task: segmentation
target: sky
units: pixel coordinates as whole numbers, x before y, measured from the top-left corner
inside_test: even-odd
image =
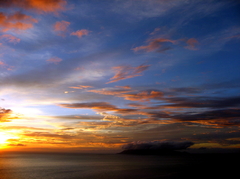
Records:
[[[142,143],[160,143],[164,142],[191,143],[190,149],[210,149],[214,148],[229,149],[240,149],[240,143],[240,69],[240,3],[236,0],[212,0],[206,1],[196,0],[95,0],[9,0],[0,2],[0,138],[0,151],[50,151],[107,152],[120,151],[122,147]]]

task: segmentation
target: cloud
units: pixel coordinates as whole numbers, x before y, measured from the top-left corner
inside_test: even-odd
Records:
[[[11,66],[1,61],[0,62],[0,67],[4,68],[10,71],[15,67],[13,66]]]
[[[3,39],[11,43],[14,43],[15,44],[20,42],[20,39],[12,35],[8,34],[3,34],[5,35],[1,35],[0,38],[1,39]]]
[[[19,143],[20,144],[8,144],[8,146],[15,146],[20,147],[18,146],[22,147],[27,145],[23,144]]]
[[[12,111],[13,110],[9,109],[0,108],[0,122],[8,122],[10,118],[10,116],[12,112]]]
[[[134,90],[124,89],[104,89],[106,88],[98,90],[88,90],[88,92],[92,92],[94,93],[106,95],[110,95],[119,97],[123,97],[122,96],[121,94],[131,92]]]
[[[205,125],[216,126],[222,127],[227,126],[240,126],[240,119],[239,121],[240,113],[240,109],[219,109],[221,110],[216,110],[201,112],[196,114],[194,113],[189,113],[177,115],[173,116],[174,119],[179,122],[186,122],[197,123]]]
[[[117,88],[130,89],[131,89],[131,87],[127,85],[128,86],[116,86]]]
[[[186,41],[186,42],[188,46],[184,47],[191,50],[196,50],[196,48],[195,48],[198,43],[199,45],[199,43],[195,38],[191,38]]]
[[[88,103],[81,103],[63,104],[59,104],[60,107],[76,109],[86,108],[88,109],[92,109],[102,113],[103,112],[108,111],[112,111],[122,115],[128,115],[135,114],[137,113],[137,109],[125,108],[119,108],[114,105],[111,104],[107,102],[90,102]]]
[[[36,137],[34,138],[38,137],[41,138],[45,137],[49,138],[47,137],[52,138],[56,138],[67,139],[71,139],[75,137],[76,136],[65,134],[51,133],[49,132],[30,132],[32,133],[27,133],[23,135],[30,137]]]
[[[1,1],[0,3],[0,7],[11,8],[15,7],[24,9],[25,10],[32,10],[36,11],[40,13],[49,13],[61,11],[65,10],[66,8],[65,9],[67,2],[64,0],[20,0],[22,1],[16,0],[8,0],[6,1]]]
[[[81,103],[65,104],[59,104],[59,106],[67,108],[75,108],[73,109],[87,108],[99,110],[105,110],[109,111],[116,110],[117,108],[116,106],[109,104],[111,103],[103,102],[94,102],[90,103]]]
[[[47,62],[57,64],[61,62],[63,60],[61,58],[57,57],[53,57],[49,59],[48,58]]]
[[[75,32],[73,32],[69,35],[74,35],[80,38],[85,35],[87,35],[91,32],[85,29],[81,29],[83,30],[79,30]]]
[[[130,88],[126,87],[125,88],[121,87],[123,89],[110,89],[106,88],[99,90],[88,90],[88,92],[92,92],[94,93],[106,95],[110,95],[124,98],[125,100],[136,101],[144,102],[152,100],[164,100],[163,96],[164,94],[163,92],[155,90],[151,90],[141,91],[137,93],[134,91],[137,91]]]
[[[118,66],[111,68],[115,71],[115,75],[109,80],[112,80],[106,83],[106,84],[116,82],[120,80],[122,80],[135,77],[138,76],[142,76],[142,74],[141,73],[149,68],[150,65],[141,65],[136,67],[128,66]]]
[[[5,66],[6,64],[4,62],[0,61],[0,66]]]
[[[98,115],[65,115],[61,116],[43,116],[51,119],[53,118],[54,119],[60,119],[64,120],[65,119],[69,121],[70,120],[98,120],[102,119],[102,117]]]
[[[65,36],[65,34],[67,31],[67,29],[70,24],[70,22],[65,21],[61,20],[63,21],[59,21],[55,23],[53,27],[54,31],[58,33],[58,35],[63,36]]]
[[[166,105],[167,107],[180,108],[219,108],[239,107],[240,107],[240,97],[238,96],[234,96],[236,97],[220,98],[197,97],[195,98],[166,98],[166,101],[173,104]]]
[[[1,31],[5,32],[11,30],[26,30],[33,27],[33,23],[37,23],[38,21],[38,20],[32,17],[21,13],[22,12],[17,12],[13,14],[9,15],[5,14],[2,12],[0,12],[0,27]]]
[[[167,0],[169,1],[163,0],[153,0],[149,1],[143,0],[138,0],[137,2],[135,1],[115,1],[110,10],[114,12],[114,13],[118,13],[122,15],[123,16],[122,18],[126,17],[126,21],[136,21],[141,20],[146,18],[159,17],[164,15],[168,12],[173,8],[175,8],[184,4],[183,0]]]
[[[143,102],[153,100],[162,100],[163,98],[163,92],[157,91],[153,91],[153,90],[151,91],[143,91],[138,93],[126,94],[122,94],[121,97],[123,97],[127,100],[134,101],[138,101]]]
[[[186,149],[194,144],[193,142],[187,141],[182,142],[166,141],[157,141],[145,142],[140,141],[136,142],[133,142],[122,146],[123,149],[126,150],[181,150]]]
[[[82,89],[93,88],[93,86],[79,85],[77,86],[76,87],[74,86],[68,88],[78,89]]]
[[[173,44],[174,44],[178,41],[174,40],[166,39],[162,38],[158,38],[156,39],[152,39],[148,40],[149,44],[145,46],[141,46],[133,48],[132,50],[136,51],[135,52],[143,50],[143,51],[150,52],[155,51],[159,52],[163,52],[170,49],[172,47],[168,46],[169,42]]]
[[[154,35],[160,31],[162,29],[160,28],[155,28],[153,32],[150,33],[150,35]]]

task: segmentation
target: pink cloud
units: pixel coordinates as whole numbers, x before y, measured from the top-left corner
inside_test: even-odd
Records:
[[[88,35],[90,31],[89,31],[85,29],[81,29],[83,30],[79,30],[75,32],[72,32],[71,35],[74,35],[79,37],[80,38],[84,35]]]
[[[2,67],[10,71],[14,69],[14,66],[11,66],[1,61],[0,62],[0,67]]]
[[[49,59],[48,58],[47,62],[57,64],[61,62],[62,60],[62,59],[57,57],[53,57]]]
[[[0,62],[0,66],[5,66],[5,63],[1,61]]]
[[[142,76],[142,74],[141,73],[149,68],[149,65],[141,65],[137,67],[127,66],[118,66],[111,68],[115,71],[115,75],[110,79],[112,81],[107,82],[107,84],[110,83],[117,82],[117,81],[126,79],[131,78],[138,76]]]
[[[70,22],[65,21],[61,20],[63,21],[59,21],[55,23],[53,27],[55,32],[58,32],[58,35],[62,36],[66,36],[63,34],[67,32],[67,29],[70,24]]]

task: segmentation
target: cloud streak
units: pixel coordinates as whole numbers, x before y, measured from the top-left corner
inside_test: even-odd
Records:
[[[145,46],[141,46],[133,48],[132,50],[136,52],[139,51],[143,51],[141,50],[148,52],[156,51],[157,52],[163,52],[168,50],[172,47],[168,46],[168,43],[175,44],[176,44],[177,41],[175,40],[166,39],[162,38],[158,38],[156,39],[151,39],[147,41],[148,43],[149,44]]]
[[[20,42],[20,39],[12,35],[8,34],[4,34],[0,36],[0,39],[3,39],[10,43],[16,44]]]
[[[118,66],[111,68],[115,71],[115,75],[111,78],[109,82],[105,83],[107,84],[115,82],[122,80],[123,80],[136,77],[138,76],[142,76],[142,72],[146,70],[151,66],[149,65],[141,65],[136,67],[128,66]]]
[[[58,64],[63,60],[61,58],[57,57],[53,57],[47,60],[48,63],[52,63],[56,65]]]

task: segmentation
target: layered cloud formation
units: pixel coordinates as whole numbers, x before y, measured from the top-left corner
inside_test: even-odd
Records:
[[[238,15],[239,3],[235,1],[202,1],[166,0],[108,1],[104,2],[88,1],[87,2],[58,0],[9,0],[0,2],[0,92],[1,96],[0,105],[0,132],[7,136],[5,147],[12,150],[56,150],[60,149],[72,151],[122,150],[120,146],[124,145],[131,149],[144,147],[153,148],[179,149],[184,148],[239,148],[239,123],[240,112],[239,82],[240,78],[239,69],[239,40],[240,30]],[[147,141],[135,143],[131,141]],[[161,141],[175,141],[174,143]]]

